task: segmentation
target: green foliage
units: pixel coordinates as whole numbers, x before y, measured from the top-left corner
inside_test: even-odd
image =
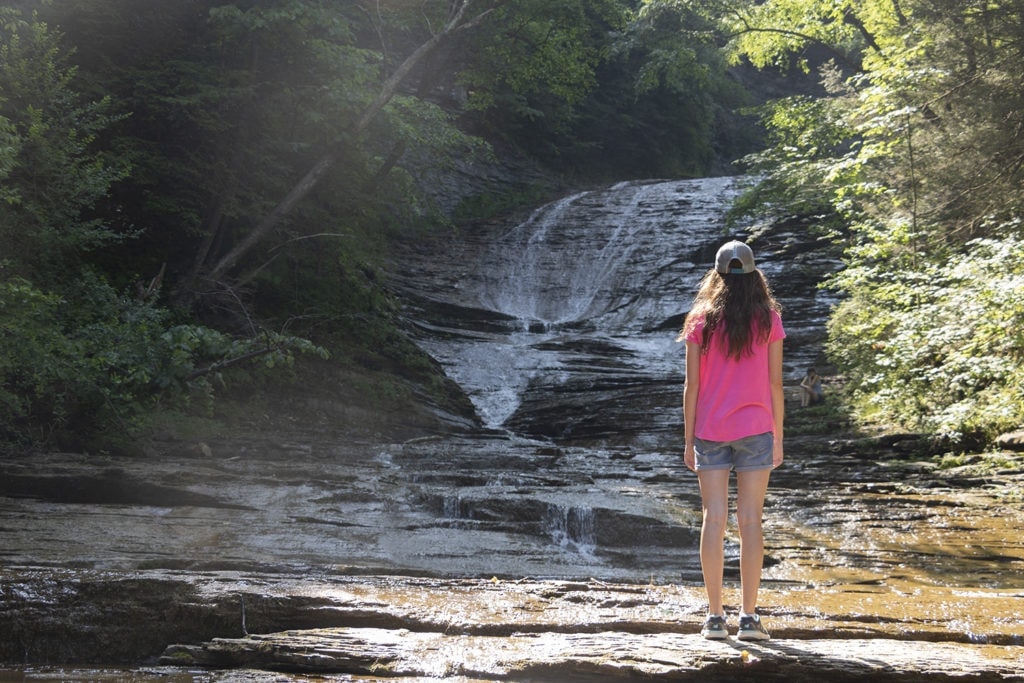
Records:
[[[214,259],[273,207],[328,144],[336,144],[369,98],[378,73],[376,53],[350,44],[352,26],[346,15],[321,2],[286,1],[239,6],[208,2],[183,4],[160,14],[138,16],[132,12],[133,1],[116,1],[118,22],[106,29],[123,38],[125,54],[102,75],[106,84],[134,114],[117,132],[119,143],[137,166],[131,181],[118,187],[115,197],[127,213],[147,218],[151,251],[175,251],[206,236],[214,245],[205,258]],[[369,161],[354,147],[348,162],[353,172],[365,171]],[[76,14],[62,13],[65,21],[78,21],[91,10],[83,6]],[[151,47],[153,34],[170,34]]]
[[[246,359],[261,362],[265,368],[291,362],[296,352],[324,352],[306,340],[269,332],[242,339],[179,320],[167,309],[154,305],[151,299],[130,297],[111,285],[88,260],[103,247],[124,239],[101,218],[90,216],[128,169],[95,149],[98,137],[120,118],[108,115],[109,99],[88,104],[73,87],[75,69],[68,66],[57,35],[39,20],[22,21],[11,15],[0,44],[0,163],[4,184],[0,219],[0,333],[0,421],[3,441],[17,444],[79,446],[104,433],[132,431],[134,421],[158,401],[183,399],[196,392],[208,394],[224,369]]]
[[[600,87],[589,99],[580,128],[591,132],[596,151],[587,161],[588,165],[606,165],[611,177],[657,175],[675,177],[707,175],[717,160],[726,163],[751,150],[753,138],[738,136],[728,120],[745,101],[745,94],[728,76],[717,41],[721,38],[715,21],[699,12],[695,4],[661,0],[644,3],[634,20],[614,35],[607,62],[602,70]]]
[[[504,94],[518,95],[526,108],[531,98],[540,96],[569,105],[579,102],[595,84],[594,70],[602,57],[604,32],[622,26],[626,15],[621,5],[611,0],[592,2],[571,1],[551,4],[541,0],[516,0],[498,8],[498,17],[471,40],[481,55],[475,65],[461,71],[461,81],[470,92],[469,107],[488,110]]]
[[[168,311],[121,295],[94,275],[87,273],[65,297],[42,293],[25,280],[16,278],[0,282],[0,373],[4,381],[0,396],[0,423],[5,424],[5,441],[34,445],[55,443],[74,448],[103,432],[131,433],[134,421],[159,401],[187,399],[189,395],[207,395],[222,378],[218,370],[249,356],[268,368],[293,361],[295,352],[325,353],[310,342],[277,334],[265,334],[244,341],[201,326],[175,323]]]
[[[831,100],[795,96],[767,103],[758,109],[763,124],[769,132],[769,145],[765,150],[746,156],[744,163],[748,169],[762,178],[741,196],[732,211],[733,215],[767,214],[779,218],[794,216],[819,216],[818,228],[837,230],[846,205],[845,197],[858,177],[860,166],[856,159],[857,146],[850,143],[854,135]]]
[[[556,165],[587,144],[577,138],[585,128],[579,119],[588,109],[587,99],[598,86],[598,69],[606,58],[609,33],[624,24],[627,14],[621,3],[611,0],[551,3],[540,0],[515,0],[504,4],[477,31],[460,39],[465,51],[475,56],[458,67],[457,83],[464,96],[467,123],[488,137],[512,145],[545,162]]]
[[[735,50],[758,65],[778,64],[794,52],[819,44],[844,60],[821,70],[829,95],[825,100],[787,100],[765,109],[765,122],[772,132],[773,148],[750,159],[765,178],[749,203],[776,215],[820,213],[838,217],[849,232],[845,269],[829,283],[844,296],[830,321],[828,351],[848,380],[852,397],[863,419],[931,431],[965,448],[985,443],[1001,431],[1024,425],[1021,322],[1024,298],[1020,242],[1024,194],[1024,140],[1020,135],[1024,85],[1024,50],[1018,38],[1023,15],[1019,4],[998,2],[809,3],[777,0],[738,6]]]
[[[110,114],[109,98],[87,103],[69,87],[76,73],[59,46],[60,37],[40,21],[11,20],[0,31],[0,178],[4,182],[0,207],[0,253],[7,257],[9,270],[32,278],[57,279],[86,252],[121,239],[101,221],[85,215],[107,192],[111,184],[126,176],[128,167],[91,148],[97,134],[118,118]]]
[[[902,14],[905,4],[884,0],[832,0],[825,2],[810,0],[781,0],[730,2],[711,1],[700,3],[715,9],[726,26],[730,39],[727,49],[731,62],[736,63],[745,60],[761,69],[778,69],[785,71],[795,67],[805,72],[812,68],[811,55],[827,54],[845,69],[859,70],[867,52],[885,52],[889,46],[886,33],[905,19]]]
[[[743,101],[742,91],[726,76],[726,66],[716,42],[720,37],[716,24],[693,4],[667,1],[647,2],[638,11],[633,3],[608,1],[551,3],[522,0],[507,4],[499,15],[469,41],[481,57],[460,72],[460,82],[467,91],[470,122],[489,136],[512,144],[557,170],[587,179],[664,176],[690,176],[706,174],[718,158],[732,159],[752,149],[752,139],[729,129],[727,118]]]
[[[915,268],[897,269],[884,275],[876,269],[851,269],[839,275],[836,285],[855,294],[839,305],[830,323],[830,354],[844,367],[857,367],[856,403],[864,418],[934,432],[955,442],[977,445],[1024,422],[1024,332],[1024,247],[1015,240],[973,240],[956,259],[931,264],[919,259]]]

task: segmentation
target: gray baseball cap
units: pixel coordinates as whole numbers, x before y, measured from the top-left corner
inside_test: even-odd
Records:
[[[719,247],[716,257],[716,269],[718,273],[723,274],[735,273],[740,274],[752,273],[755,269],[754,253],[748,245],[742,242],[733,240]],[[729,269],[730,263],[734,260],[739,261],[742,267]]]

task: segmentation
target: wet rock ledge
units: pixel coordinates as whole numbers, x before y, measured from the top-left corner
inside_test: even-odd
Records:
[[[184,574],[165,570],[130,574],[50,569],[0,571],[0,662],[82,666],[94,664],[148,667],[146,680],[250,681],[311,680],[328,673],[361,677],[356,680],[488,682],[513,680],[538,682],[675,680],[732,681],[741,679],[863,681],[1024,681],[1024,651],[1018,634],[974,643],[969,633],[936,619],[936,605],[909,593],[879,592],[896,618],[867,621],[858,613],[825,615],[795,599],[785,608],[783,595],[795,587],[770,586],[765,589],[763,614],[775,637],[767,643],[709,642],[699,636],[703,597],[695,586],[610,584],[600,581],[423,578],[386,576],[319,576],[217,571]],[[1011,592],[998,597],[1011,615],[1018,612],[1024,595]]]
[[[326,594],[325,611],[338,611],[332,619],[352,626],[290,630],[170,646],[160,655],[160,664],[215,669],[253,669],[327,674],[331,673],[398,678],[450,678],[478,681],[593,681],[674,680],[731,681],[749,676],[774,680],[891,681],[991,681],[1024,680],[1024,647],[940,640],[956,636],[921,619],[919,628],[906,627],[898,639],[892,632],[839,615],[819,619],[799,614],[765,615],[776,637],[767,643],[709,642],[699,635],[702,599],[699,589],[671,586],[607,584],[599,581],[391,580],[320,587]]]
[[[532,681],[588,681],[677,680],[732,681],[741,676],[771,680],[890,681],[994,681],[1023,680],[1020,656],[1014,649],[941,643],[854,639],[834,640],[773,640],[767,643],[711,642],[694,633],[630,633],[625,631],[514,633],[504,636],[481,636],[364,628],[338,628],[291,631],[233,639],[219,638],[200,646],[177,645],[167,648],[159,662],[174,665],[381,676],[391,679],[416,677]]]

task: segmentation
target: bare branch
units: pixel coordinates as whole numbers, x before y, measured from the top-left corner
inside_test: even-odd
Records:
[[[191,381],[200,377],[214,373],[219,371],[274,352],[279,350],[279,347],[269,346],[262,349],[254,350],[237,357],[216,362],[205,368],[195,370],[185,377],[186,382]]]
[[[870,47],[878,53],[883,54],[881,47],[877,43],[873,35],[851,9],[847,9],[844,13],[843,18],[844,23],[855,27]]]

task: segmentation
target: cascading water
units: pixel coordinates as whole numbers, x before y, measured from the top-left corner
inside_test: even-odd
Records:
[[[674,339],[698,285],[727,234],[723,216],[741,187],[735,178],[635,182],[574,194],[541,207],[517,225],[482,224],[433,243],[411,245],[396,263],[395,278],[419,344],[439,362],[471,399],[482,422],[494,431],[445,446],[431,442],[404,445],[391,463],[414,474],[411,513],[424,516],[404,523],[400,552],[430,566],[457,564],[460,572],[499,562],[504,571],[584,573],[603,576],[634,569],[699,573],[696,551],[700,517],[696,483],[681,463],[682,426],[683,346]],[[785,317],[788,331],[813,353],[827,306],[811,269],[790,256],[809,238],[776,230],[757,237],[758,266],[790,290],[803,318]],[[792,323],[802,318],[807,332]]]
[[[559,387],[576,389],[611,384],[627,387],[679,377],[682,351],[673,334],[717,245],[724,238],[723,214],[738,189],[732,177],[694,180],[622,183],[605,190],[577,193],[537,209],[529,218],[489,241],[452,289],[449,303],[469,312],[456,331],[447,326],[421,340],[423,347],[444,365],[450,377],[466,391],[487,427],[506,427],[525,402],[537,399],[542,388],[549,402]],[[488,312],[485,323],[474,324],[472,312]],[[505,324],[495,330],[494,317],[505,318]],[[570,408],[577,414],[588,408],[576,404]],[[565,425],[535,431],[565,431]]]
[[[571,507],[552,505],[546,511],[544,522],[546,530],[556,544],[562,547],[570,547],[580,554],[592,558],[597,547],[594,513],[593,509],[585,507]]]
[[[575,194],[540,208],[530,218],[499,237],[477,267],[480,306],[521,320],[525,327],[592,327],[612,335],[623,333],[639,321],[643,329],[678,313],[686,292],[673,290],[688,283],[674,282],[672,276],[693,277],[693,251],[721,235],[722,213],[736,191],[731,178],[653,183],[623,183],[606,190]],[[707,265],[699,263],[696,268],[701,274]]]

